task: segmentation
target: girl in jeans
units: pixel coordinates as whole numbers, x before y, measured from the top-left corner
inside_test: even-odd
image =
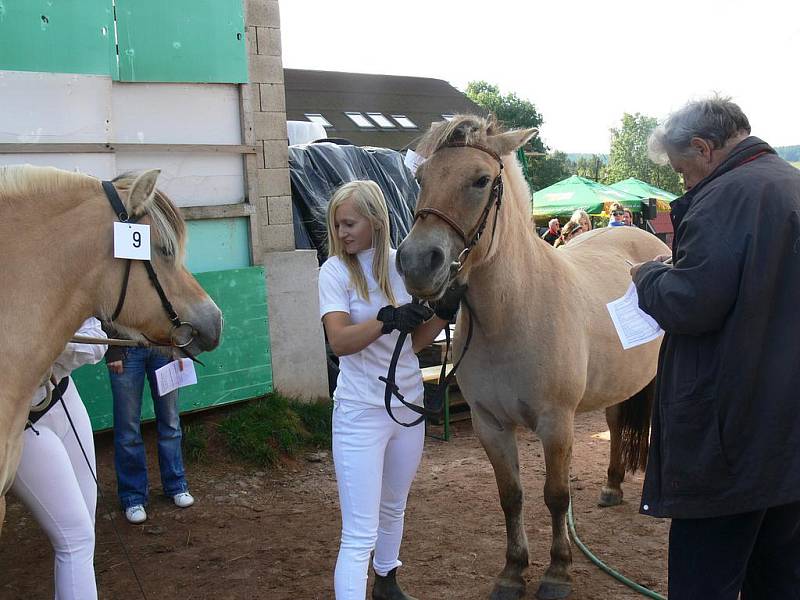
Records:
[[[389,216],[382,192],[373,181],[355,181],[340,187],[331,199],[326,217],[330,258],[322,265],[319,278],[320,314],[332,349],[340,358],[340,370],[334,395],[333,451],[342,517],[342,534],[334,581],[336,600],[365,600],[369,554],[374,550],[373,567],[377,578],[371,597],[382,600],[414,600],[402,591],[395,579],[402,534],[406,500],[422,454],[424,426],[406,428],[393,422],[384,409],[384,385],[377,377],[385,376],[400,332],[410,333],[397,365],[396,381],[407,402],[421,404],[424,391],[416,352],[430,344],[447,323],[421,304],[413,304],[395,267],[395,251],[389,247]],[[395,400],[394,413],[400,421],[413,421],[418,415]]]
[[[111,347],[106,356],[113,398],[114,456],[119,498],[127,520],[134,525],[147,520],[146,507],[149,490],[145,449],[140,427],[141,421],[142,396],[145,376],[149,382],[156,420],[158,456],[163,493],[172,499],[176,506],[186,508],[194,504],[194,499],[189,492],[183,465],[181,443],[182,435],[180,421],[177,390],[162,396],[158,393],[155,371],[170,362],[169,358],[157,349],[134,347],[129,348]]]

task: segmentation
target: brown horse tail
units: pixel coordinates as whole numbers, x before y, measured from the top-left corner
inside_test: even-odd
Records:
[[[622,461],[627,471],[634,472],[638,470],[642,470],[646,467],[649,445],[649,438],[651,415],[655,389],[655,378],[640,391],[624,402],[619,405],[620,410],[619,417],[621,432],[621,447]]]

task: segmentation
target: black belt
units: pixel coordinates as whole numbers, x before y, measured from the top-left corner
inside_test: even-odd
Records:
[[[53,389],[51,401],[47,407],[40,411],[31,411],[29,414],[25,429],[31,428],[33,425],[61,400],[69,385],[69,376],[64,376]]]

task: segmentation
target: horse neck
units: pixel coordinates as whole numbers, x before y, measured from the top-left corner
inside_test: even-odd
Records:
[[[470,302],[484,330],[503,333],[518,326],[516,316],[535,307],[537,316],[547,320],[554,307],[562,303],[561,286],[548,285],[553,277],[568,278],[572,276],[572,270],[554,248],[534,235],[530,219],[530,197],[527,185],[515,160],[511,168],[507,168],[504,183],[505,191],[496,230],[493,236],[489,227],[484,235],[488,242],[494,237],[491,254],[474,267],[469,274]]]

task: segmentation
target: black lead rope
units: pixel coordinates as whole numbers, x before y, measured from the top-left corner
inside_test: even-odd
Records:
[[[385,394],[384,401],[386,410],[391,419],[398,424],[405,427],[412,427],[418,425],[427,418],[436,418],[441,417],[444,406],[444,399],[447,389],[469,348],[473,332],[473,312],[465,296],[462,301],[469,315],[468,328],[465,344],[461,354],[450,373],[446,374],[447,360],[443,362],[438,385],[430,402],[426,404],[423,398],[423,407],[405,401],[404,397],[400,392],[395,377],[397,366],[402,349],[408,334],[400,333],[390,363],[387,376],[377,378],[385,384]],[[392,397],[396,398],[405,406],[420,416],[412,422],[406,423],[397,419],[393,413],[391,406]],[[448,322],[445,328],[446,345],[445,356],[449,353],[451,342]]]

